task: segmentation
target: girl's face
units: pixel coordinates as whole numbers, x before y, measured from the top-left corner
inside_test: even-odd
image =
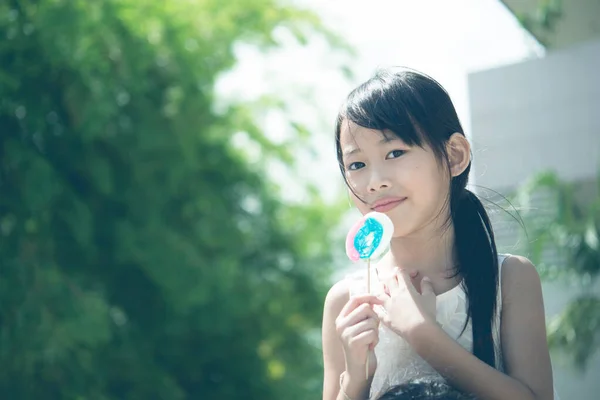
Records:
[[[343,156],[343,165],[351,196],[357,208],[364,214],[374,211],[383,212],[393,221],[395,229],[394,237],[404,237],[419,231],[428,226],[439,226],[446,221],[447,215],[446,207],[449,188],[448,172],[441,167],[430,147],[407,146],[403,141],[391,132],[383,132],[362,127],[346,120],[341,124],[340,143]]]

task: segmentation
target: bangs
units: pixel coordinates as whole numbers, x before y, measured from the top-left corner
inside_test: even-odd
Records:
[[[418,118],[408,110],[419,108],[420,101],[409,98],[415,96],[407,96],[411,91],[407,88],[403,88],[382,74],[378,74],[376,78],[369,80],[351,92],[338,117],[338,128],[341,128],[341,123],[346,120],[362,127],[383,132],[391,132],[409,146],[417,146],[422,147],[427,140],[423,132],[424,126],[418,123]]]

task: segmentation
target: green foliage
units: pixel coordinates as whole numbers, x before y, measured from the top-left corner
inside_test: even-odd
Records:
[[[272,33],[278,26],[290,30],[303,40],[315,31],[337,43],[312,14],[271,0],[174,0],[162,1],[106,0],[102,1],[14,0],[0,5],[0,196],[0,397],[18,399],[314,399],[320,394],[320,354],[307,337],[319,325],[329,255],[325,243],[338,216],[317,200],[310,206],[282,204],[270,183],[265,181],[261,164],[250,164],[243,153],[230,144],[234,132],[248,132],[267,157],[284,157],[284,150],[266,140],[246,107],[237,104],[218,114],[214,109],[214,84],[219,75],[234,65],[233,45],[241,41],[262,46],[276,45]]]
[[[584,370],[590,358],[600,346],[600,336],[598,333],[600,329],[600,297],[592,295],[585,295],[579,297],[571,302],[559,316],[550,322],[548,329],[548,334],[549,347],[559,349],[565,354],[568,354],[574,365],[580,370]]]
[[[535,12],[529,14],[523,13],[517,13],[516,16],[523,27],[536,36],[537,39],[543,46],[548,47],[550,46],[550,37],[556,30],[557,25],[563,17],[563,11],[562,0],[538,0]]]
[[[600,346],[600,297],[593,290],[600,272],[600,175],[596,186],[597,192],[591,199],[579,197],[576,185],[562,182],[555,172],[544,172],[535,176],[516,193],[516,202],[524,209],[523,216],[529,231],[529,253],[532,260],[537,265],[543,277],[555,279],[560,278],[577,282],[582,292],[548,326],[548,337],[550,346],[567,354],[577,368],[584,369],[589,359]],[[540,219],[532,202],[533,195],[543,192],[550,195],[552,200],[550,207],[553,212],[548,218]],[[549,248],[555,251],[560,264],[544,259],[544,254]]]

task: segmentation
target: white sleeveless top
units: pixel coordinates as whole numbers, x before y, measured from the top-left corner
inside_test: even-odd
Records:
[[[439,373],[417,354],[405,340],[381,323],[379,330],[379,342],[375,349],[378,365],[372,381],[370,397],[375,398],[391,387],[413,379],[426,377],[443,379]],[[463,332],[463,327],[467,317],[467,298],[461,283],[448,291],[436,296],[436,317],[437,321],[445,332],[467,350],[472,353],[472,328],[470,320]],[[501,266],[508,255],[498,255],[499,269],[499,281],[496,319],[493,324],[493,334],[496,347],[496,357],[497,369],[503,370],[502,354],[500,344],[500,320],[502,304],[501,277]],[[366,272],[361,271],[349,275],[346,279],[349,279],[350,295],[366,293]],[[375,293],[382,290],[375,269],[371,267],[371,292]]]

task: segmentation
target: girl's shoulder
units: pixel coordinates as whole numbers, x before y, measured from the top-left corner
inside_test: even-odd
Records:
[[[324,311],[325,315],[329,314],[332,318],[337,316],[350,297],[351,292],[351,288],[349,283],[346,279],[342,279],[334,284],[329,290],[326,296],[324,304]]]
[[[502,256],[502,259],[500,267],[501,272],[500,276],[502,292],[502,297],[505,298],[511,297],[516,291],[527,290],[541,286],[540,278],[536,268],[530,260],[523,256],[506,254]]]

